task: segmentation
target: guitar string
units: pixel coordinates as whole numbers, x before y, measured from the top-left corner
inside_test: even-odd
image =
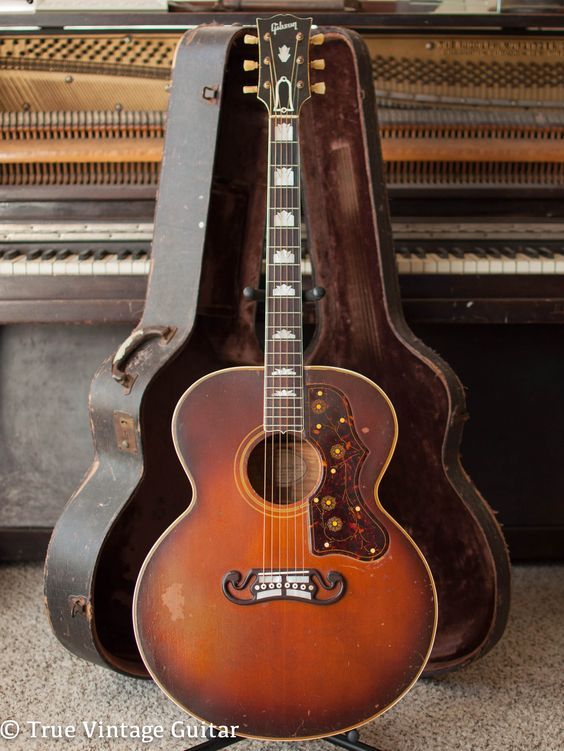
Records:
[[[294,569],[297,570],[297,544],[296,493],[297,485],[295,481],[298,446],[296,439],[296,427],[297,423],[296,406],[299,414],[300,396],[301,398],[300,381],[296,379],[298,384],[296,391],[298,398],[294,401],[293,420],[293,426],[292,481],[293,497],[292,514],[294,541]],[[294,188],[299,187],[298,144],[292,142],[298,140],[292,131],[292,139],[288,141],[288,151],[293,155],[288,157],[292,164],[291,173],[294,177],[293,185],[288,181],[291,186],[288,191],[292,206],[297,205],[296,193],[299,199],[299,191]],[[293,96],[294,112],[297,116],[297,91],[295,80],[298,41],[296,37],[292,62],[291,82],[290,86]],[[297,245],[301,234],[300,229],[301,212],[298,208],[294,226],[298,230],[293,232],[293,243],[294,263],[299,259]],[[294,307],[300,309],[301,285],[301,278],[297,272],[297,266],[288,266],[292,271],[292,275],[296,280],[296,299]],[[299,362],[299,354],[294,354],[294,368],[298,374],[297,362]],[[301,319],[300,315],[295,315],[291,317],[295,325],[297,319],[301,326]],[[301,342],[301,337],[296,330],[296,343]],[[297,117],[293,125],[297,127]],[[298,351],[299,344],[293,350]]]
[[[267,225],[268,229],[267,238],[267,254],[270,282],[267,286],[266,296],[272,304],[272,316],[269,312],[265,319],[266,323],[265,332],[266,340],[265,347],[270,374],[276,369],[272,366],[275,360],[275,342],[269,335],[270,323],[276,319],[276,299],[273,293],[276,283],[275,279],[276,273],[276,268],[273,262],[273,247],[275,243],[275,235],[276,231],[273,218],[274,214],[272,209],[276,202],[276,195],[273,189],[273,162],[276,163],[276,150],[272,155],[272,120],[269,115],[269,143],[268,210]],[[266,400],[265,422],[269,429],[269,433],[265,438],[266,443],[270,437],[271,450],[270,455],[270,503],[274,504],[274,455],[273,406],[274,402],[269,387],[271,380],[267,378],[266,385]],[[270,509],[270,569],[272,574],[274,567],[274,519],[271,507]],[[272,65],[269,70],[271,85],[271,103],[274,82]],[[266,512],[268,502],[265,495],[264,503]],[[276,122],[274,122],[274,138],[276,138]]]

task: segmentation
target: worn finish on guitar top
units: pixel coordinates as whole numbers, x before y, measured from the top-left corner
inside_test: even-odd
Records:
[[[348,371],[326,368],[305,369],[306,386],[330,387],[347,395],[353,423],[368,451],[358,471],[356,485],[363,503],[389,538],[385,553],[374,560],[359,560],[344,554],[315,555],[311,552],[307,503],[300,502],[281,508],[266,503],[266,517],[240,476],[239,449],[262,424],[263,368],[235,368],[205,377],[187,391],[177,407],[172,427],[177,451],[193,485],[195,500],[185,514],[158,540],[144,565],[137,584],[134,612],[137,639],[146,665],[162,689],[181,706],[205,721],[239,727],[238,734],[253,737],[285,739],[309,738],[336,733],[372,719],[398,700],[417,678],[430,651],[436,625],[436,601],[431,575],[422,555],[404,531],[384,512],[374,491],[392,453],[397,433],[395,414],[385,395],[370,381]],[[266,570],[317,569],[327,578],[328,571],[338,571],[347,583],[340,601],[320,607],[302,601],[265,601],[243,607],[230,601],[222,592],[222,580],[229,571],[247,572],[263,566],[266,549]],[[315,417],[306,424],[306,434],[318,424]],[[330,473],[331,465],[323,465],[323,474]]]

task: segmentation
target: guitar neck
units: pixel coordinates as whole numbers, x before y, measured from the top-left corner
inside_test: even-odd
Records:
[[[269,121],[268,188],[268,205],[266,235],[266,299],[264,428],[266,432],[304,431],[302,286],[301,269],[301,203],[299,153],[298,120],[295,116],[271,116]]]

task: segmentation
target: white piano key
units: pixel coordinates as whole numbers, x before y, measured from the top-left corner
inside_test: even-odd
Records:
[[[555,259],[555,273],[560,274],[564,274],[564,256],[557,256]]]
[[[90,276],[95,275],[94,266],[95,262],[93,258],[78,260],[78,269],[79,275]]]
[[[53,275],[68,275],[66,269],[67,264],[65,259],[55,259],[53,265]]]
[[[543,258],[541,262],[541,273],[546,274],[556,274],[556,262],[554,258]]]
[[[118,260],[118,273],[121,275],[132,275],[132,267],[133,261],[131,257],[126,258]]]
[[[465,253],[464,256],[464,266],[463,266],[465,274],[477,274],[477,263],[479,259],[475,254]]]
[[[398,256],[397,259],[398,274],[410,274],[412,265],[411,259],[404,256]]]
[[[108,255],[105,260],[106,262],[105,275],[120,275],[120,268],[121,261],[118,261],[117,256],[113,255]]]
[[[476,254],[472,254],[474,260],[475,257],[476,263],[477,274],[487,274],[491,273],[490,270],[490,258],[482,255]]]
[[[14,276],[22,276],[26,275],[27,271],[27,260],[25,256],[23,256],[13,260],[13,268],[12,272]]]
[[[150,260],[147,258],[140,259],[132,260],[132,274],[139,275],[146,275],[149,273],[150,265]]]
[[[436,254],[430,253],[426,253],[426,256],[424,260],[424,274],[437,274],[437,263],[439,258]]]
[[[79,260],[78,254],[72,254],[66,259],[65,274],[72,276],[80,274],[80,265],[83,261]]]
[[[450,274],[463,274],[465,270],[464,267],[464,258],[453,257],[450,263]]]
[[[41,272],[40,271],[40,266],[42,262],[40,258],[37,258],[33,260],[28,260],[26,264],[26,276],[39,276]]]
[[[499,274],[503,273],[503,259],[497,258],[492,257],[490,261],[490,274]]]
[[[416,257],[412,257],[411,262],[411,274],[420,274],[425,273],[424,268],[425,264],[423,259]]]
[[[527,274],[531,273],[530,268],[530,257],[522,253],[518,253],[515,260],[517,274]]]
[[[106,265],[107,267],[106,257],[105,259],[91,260],[91,273],[94,275],[106,275]]]
[[[55,258],[49,259],[42,259],[40,265],[40,275],[53,275],[53,269]]]
[[[0,260],[0,275],[5,276],[13,276],[13,262],[9,260]]]
[[[542,274],[542,262],[540,258],[535,258],[529,257],[529,274]]]
[[[516,274],[516,260],[504,256],[503,261],[503,273]]]

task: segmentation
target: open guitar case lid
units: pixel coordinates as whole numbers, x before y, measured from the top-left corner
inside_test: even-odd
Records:
[[[183,391],[203,374],[230,365],[262,365],[263,353],[255,331],[256,304],[242,298],[243,287],[259,287],[264,235],[266,187],[267,113],[256,97],[243,95],[242,86],[253,82],[241,66],[250,49],[243,44],[244,28],[210,25],[188,32],[180,41],[175,58],[163,162],[157,202],[148,292],[142,320],[114,357],[103,362],[92,383],[89,406],[95,450],[93,464],[56,525],[47,556],[45,589],[51,625],[64,646],[83,658],[132,675],[146,676],[135,642],[131,618],[131,602],[137,574],[150,547],[190,502],[191,489],[174,451],[170,427],[172,412]],[[462,386],[448,366],[413,335],[404,321],[399,293],[377,128],[371,61],[359,34],[339,28],[325,28],[324,59],[327,94],[304,105],[301,118],[302,172],[308,240],[316,283],[326,288],[327,296],[316,305],[316,330],[306,354],[306,363],[347,367],[375,380],[389,395],[398,413],[400,442],[378,492],[384,506],[414,538],[429,562],[439,592],[439,626],[426,676],[452,670],[486,653],[499,640],[506,624],[509,602],[509,563],[503,536],[492,512],[460,466],[459,448],[465,405]]]

